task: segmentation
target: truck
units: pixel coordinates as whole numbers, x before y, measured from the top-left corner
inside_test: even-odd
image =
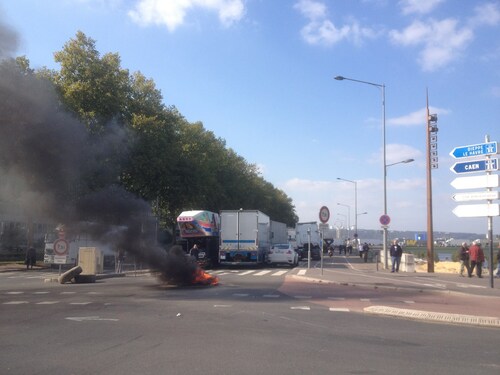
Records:
[[[299,254],[303,258],[307,258],[309,250],[309,239],[310,237],[311,254],[311,258],[318,260],[321,258],[321,241],[317,222],[303,222],[301,223],[297,223],[295,229],[296,239],[296,243]]]
[[[257,265],[265,263],[271,244],[271,221],[269,216],[258,210],[241,210],[224,210],[220,211],[221,225],[219,254],[219,262],[222,264],[234,264]]]
[[[271,238],[271,245],[278,244],[286,244],[289,242],[288,239],[288,233],[287,228],[285,223],[283,223],[271,220],[270,222]]]
[[[188,211],[183,211],[177,218],[179,233],[180,238],[185,242],[185,248],[187,252],[196,244],[199,250],[197,256],[197,263],[203,268],[211,268],[216,267],[219,263],[219,244],[220,222],[220,218],[219,214],[210,211],[202,210],[192,210]]]

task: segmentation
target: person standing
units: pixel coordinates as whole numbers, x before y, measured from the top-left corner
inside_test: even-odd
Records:
[[[199,255],[199,251],[198,246],[197,244],[193,244],[195,245],[190,249],[189,254],[196,260],[198,260]]]
[[[362,246],[362,250],[364,262],[367,263],[368,255],[368,251],[369,253],[370,248],[367,242],[365,242]]]
[[[476,273],[477,277],[482,278],[482,265],[485,259],[483,250],[482,250],[480,241],[477,239],[469,249],[470,267],[468,276],[471,277],[475,267],[476,269]]]
[[[35,248],[31,247],[29,247],[26,254],[25,264],[27,269],[33,269],[33,267],[36,263],[36,252]]]
[[[467,274],[470,274],[469,255],[469,250],[468,246],[466,242],[463,242],[459,251],[460,269],[460,276],[464,277],[464,267],[467,271]]]
[[[402,254],[402,249],[397,240],[395,239],[392,244],[390,248],[390,254],[392,262],[392,268],[391,273],[398,272],[399,272],[399,268],[401,260]]]
[[[350,238],[348,238],[346,244],[346,254],[344,255],[347,255],[347,252],[350,256],[352,254],[353,244]]]

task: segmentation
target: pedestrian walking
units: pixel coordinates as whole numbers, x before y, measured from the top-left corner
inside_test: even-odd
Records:
[[[469,249],[470,267],[468,276],[471,278],[475,267],[476,269],[476,273],[477,277],[482,278],[482,266],[485,259],[483,250],[482,249],[480,240],[475,240],[472,245]]]
[[[390,254],[392,262],[392,268],[391,273],[398,272],[399,272],[399,268],[401,260],[402,254],[402,249],[398,242],[396,238],[390,248]]]
[[[460,269],[460,276],[464,277],[464,269],[468,270],[467,271],[467,274],[470,274],[469,253],[468,243],[464,242],[463,242],[459,251]]]

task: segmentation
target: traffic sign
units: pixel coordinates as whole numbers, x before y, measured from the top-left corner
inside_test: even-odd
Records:
[[[477,176],[459,177],[455,178],[451,183],[452,186],[457,189],[464,189],[487,188],[495,188],[500,186],[500,175],[496,174],[490,175],[483,175]]]
[[[56,239],[58,240],[54,241],[53,246],[54,253],[57,255],[66,255],[68,254],[69,246],[68,242],[64,239]]]
[[[456,216],[461,217],[483,217],[496,216],[500,216],[500,204],[495,203],[493,204],[487,204],[465,205],[459,205],[452,211]]]
[[[322,223],[327,223],[330,217],[330,213],[328,208],[326,206],[322,206],[319,213],[319,218]]]
[[[390,222],[391,219],[390,218],[387,214],[383,214],[385,215],[381,215],[379,219],[380,224],[384,225],[382,226],[387,226]]]
[[[495,200],[500,199],[500,192],[498,191],[486,191],[482,192],[473,192],[459,193],[452,195],[452,199],[458,202],[472,201],[479,200]]]
[[[450,170],[457,174],[468,173],[480,172],[489,171],[494,171],[498,170],[498,159],[481,159],[479,160],[470,161],[464,162],[458,162],[454,163]]]
[[[455,147],[450,153],[451,156],[455,158],[465,158],[478,156],[489,155],[493,155],[498,153],[497,143],[496,141],[490,142],[479,144],[463,146]]]

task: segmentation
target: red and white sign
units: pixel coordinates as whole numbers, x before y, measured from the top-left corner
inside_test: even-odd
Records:
[[[390,218],[388,215],[384,214],[385,215],[381,215],[379,219],[380,224],[385,225],[383,226],[387,226],[390,222],[391,219]]]
[[[58,240],[54,241],[53,246],[54,253],[57,255],[68,255],[69,247],[69,245],[67,241],[63,239],[56,239]]]
[[[326,206],[322,206],[319,213],[319,217],[320,221],[324,224],[327,223],[330,217],[330,213],[328,208]]]

